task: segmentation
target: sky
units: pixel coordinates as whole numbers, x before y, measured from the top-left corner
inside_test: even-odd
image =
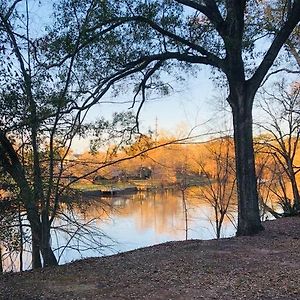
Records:
[[[187,75],[182,83],[171,82],[172,88],[169,95],[163,96],[151,95],[144,104],[141,111],[140,118],[141,125],[143,130],[147,130],[149,127],[154,128],[157,121],[158,128],[166,130],[174,130],[178,124],[185,123],[191,127],[204,122],[211,114],[212,103],[214,99],[213,85],[212,80],[208,79],[209,74],[208,70],[203,69],[197,76],[193,77]],[[116,99],[112,98],[108,95],[105,100],[109,101],[109,99],[114,101],[114,104],[102,104],[92,112],[91,112],[89,117],[93,118],[97,117],[97,111],[103,111],[105,117],[109,117],[114,111],[125,111],[131,108],[132,102],[132,96],[127,94],[117,97]],[[125,104],[118,104],[117,102],[128,102]],[[133,111],[136,111],[138,104],[134,107]]]
[[[221,89],[218,89],[212,79],[210,79],[210,71],[208,67],[203,67],[196,76],[182,74],[185,80],[180,83],[172,82],[173,88],[169,95],[162,97],[150,96],[144,104],[139,117],[140,129],[141,133],[147,133],[149,129],[153,131],[157,129],[158,133],[162,133],[179,137],[186,136],[193,128],[192,135],[194,135],[210,132],[214,132],[220,130],[224,112],[220,109],[220,104],[225,96],[221,94]],[[114,101],[113,105],[106,103],[95,106],[91,111],[87,117],[88,120],[94,120],[103,116],[108,120],[115,111],[126,111],[130,109],[132,100],[131,96],[126,94],[113,99],[108,95],[105,97],[104,102]],[[84,143],[83,140],[75,140],[73,148],[78,153],[88,150],[88,143]],[[135,107],[132,111],[136,111]]]
[[[169,134],[177,134],[181,131],[189,132],[193,128],[203,123],[201,132],[211,130],[210,125],[206,122],[211,119],[219,119],[216,115],[220,93],[216,86],[210,78],[211,76],[210,68],[205,66],[201,66],[201,70],[196,75],[188,74],[182,74],[184,81],[179,83],[171,79],[171,84],[173,88],[168,96],[161,97],[153,96],[144,103],[139,119],[141,131],[145,134],[149,129],[167,132]],[[89,121],[94,120],[103,116],[109,119],[115,111],[128,111],[131,105],[132,95],[122,95],[117,98],[113,98],[108,94],[104,97],[104,101],[109,102],[113,100],[114,104],[105,103],[96,106],[89,112],[87,120]],[[51,23],[50,14],[53,1],[44,1],[39,4],[39,1],[29,0],[29,8],[33,35],[36,29],[37,33]],[[77,152],[82,152],[88,150],[88,142],[81,140],[75,140],[73,148]],[[18,7],[19,11],[25,13],[25,1],[20,3]],[[118,104],[115,102],[128,102],[125,104]],[[195,132],[195,134],[199,133],[199,127]],[[137,107],[132,110],[136,111]]]
[[[192,128],[198,127],[193,133],[194,135],[207,132],[216,132],[223,129],[231,129],[231,119],[228,107],[226,112],[222,106],[226,97],[226,91],[222,88],[217,86],[217,82],[211,79],[211,70],[209,67],[201,66],[201,71],[193,75],[189,73],[181,73],[185,80],[180,83],[172,82],[173,89],[168,96],[160,97],[153,97],[147,100],[142,109],[140,116],[140,125],[142,133],[146,133],[149,129],[153,130],[164,131],[170,134],[179,135],[189,132]],[[117,99],[112,99],[108,93],[104,99],[108,102],[113,100],[114,104],[100,104],[90,111],[88,115],[88,120],[94,120],[103,116],[109,119],[114,111],[126,111],[131,107],[132,96],[127,94],[120,95]],[[43,1],[42,6],[38,4],[40,1],[29,0],[31,15],[34,27],[39,30],[46,26],[50,22],[49,15],[53,1]],[[88,142],[80,140],[76,140],[73,147],[76,152],[82,152],[88,150],[89,146]],[[125,104],[115,104],[118,102],[128,102]]]

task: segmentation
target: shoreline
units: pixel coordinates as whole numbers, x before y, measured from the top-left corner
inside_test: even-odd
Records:
[[[299,299],[300,291],[300,255],[299,251],[300,243],[300,217],[291,217],[264,222],[265,230],[257,235],[249,237],[239,237],[209,241],[192,240],[177,242],[170,242],[135,250],[110,256],[80,260],[64,265],[21,273],[1,275],[0,286],[0,299],[107,299],[295,299]]]

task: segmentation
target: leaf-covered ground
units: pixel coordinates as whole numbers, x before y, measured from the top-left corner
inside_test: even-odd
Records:
[[[300,299],[300,217],[295,217],[265,222],[265,231],[256,236],[207,241],[171,242],[108,257],[87,259],[61,266],[37,271],[32,271],[21,274],[8,274],[0,276],[0,299],[149,299],[275,299]]]

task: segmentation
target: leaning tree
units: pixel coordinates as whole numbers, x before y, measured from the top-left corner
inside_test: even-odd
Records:
[[[59,213],[60,202],[70,185],[68,178],[70,166],[73,162],[70,157],[74,137],[83,135],[85,130],[99,135],[110,123],[102,120],[89,126],[85,121],[88,111],[99,102],[113,84],[131,73],[132,69],[118,68],[120,61],[112,59],[116,54],[112,48],[120,41],[119,34],[116,30],[124,21],[116,23],[107,18],[114,15],[116,8],[107,1],[55,1],[55,13],[51,16],[44,9],[43,13],[50,21],[47,28],[43,28],[35,22],[36,12],[31,12],[31,5],[38,5],[36,1],[22,0],[4,0],[0,4],[0,168],[16,186],[15,196],[26,213],[31,232],[32,268],[55,265],[59,262],[51,246],[51,232],[55,219]],[[115,114],[114,125],[122,125],[116,136],[120,141],[131,128],[130,115]],[[94,21],[97,13],[97,22]]]

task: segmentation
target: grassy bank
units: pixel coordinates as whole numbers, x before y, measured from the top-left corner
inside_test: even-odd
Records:
[[[124,182],[120,181],[105,180],[99,181],[95,183],[87,181],[76,183],[71,186],[75,191],[85,192],[94,191],[104,191],[119,190],[123,190],[131,188],[136,188],[140,191],[154,190],[167,189],[175,189],[180,185],[180,181],[169,182],[167,181],[164,182],[160,179],[153,179],[143,180],[135,179],[137,180],[132,179]],[[190,178],[190,179],[186,181],[186,186],[197,186],[206,184],[207,180],[200,177]]]

